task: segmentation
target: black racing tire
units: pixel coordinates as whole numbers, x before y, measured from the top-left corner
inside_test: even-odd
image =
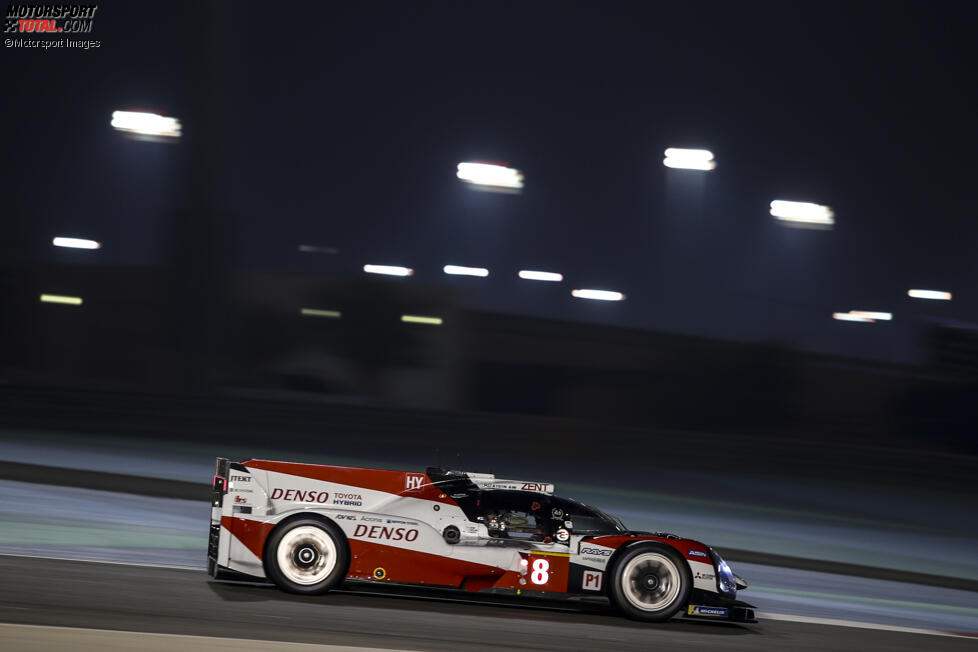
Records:
[[[345,536],[338,526],[329,521],[311,518],[302,518],[287,522],[273,530],[265,546],[264,563],[267,576],[282,590],[292,593],[312,595],[325,593],[341,584],[346,577],[350,561],[349,547]]]
[[[654,543],[645,543],[628,548],[616,559],[611,575],[611,585],[608,589],[609,599],[624,615],[632,619],[648,622],[662,622],[668,620],[687,606],[693,583],[692,575],[688,564],[676,550],[668,546]]]

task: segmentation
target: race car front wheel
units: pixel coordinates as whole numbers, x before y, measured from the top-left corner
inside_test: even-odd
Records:
[[[322,594],[340,584],[346,576],[350,555],[345,538],[341,530],[331,522],[314,519],[300,519],[286,524],[274,530],[265,549],[265,564],[267,574],[279,588],[289,592],[305,594]]]
[[[687,604],[692,585],[691,573],[688,564],[672,549],[658,544],[644,544],[628,550],[616,561],[613,573],[613,582],[608,594],[612,601],[627,617],[648,622],[660,622],[668,620]]]

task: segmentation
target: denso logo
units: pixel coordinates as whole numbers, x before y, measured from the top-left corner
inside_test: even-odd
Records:
[[[585,554],[601,556],[611,556],[612,552],[611,550],[598,548],[581,548],[580,554]]]
[[[376,526],[368,526],[360,523],[356,528],[353,535],[355,537],[363,537],[371,539],[381,539],[394,541],[398,541],[402,540],[410,542],[415,541],[419,535],[419,531],[413,528],[409,529],[401,527],[396,528],[374,525]]]
[[[279,499],[290,501],[317,503],[323,504],[327,502],[329,498],[328,492],[322,491],[306,491],[294,489],[290,489],[274,488],[270,497],[273,501]]]

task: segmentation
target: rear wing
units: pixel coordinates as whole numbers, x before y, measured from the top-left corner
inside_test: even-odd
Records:
[[[536,492],[552,496],[556,488],[550,483],[522,481],[496,478],[493,474],[447,470],[440,467],[428,467],[426,473],[433,483],[442,487],[449,493],[454,490],[468,491],[477,490],[512,490]],[[456,489],[448,489],[452,486]]]
[[[539,492],[548,495],[553,495],[555,489],[554,485],[550,483],[519,481],[514,480],[498,479],[492,474],[464,472],[468,479],[480,489],[486,490],[491,489],[516,490]]]

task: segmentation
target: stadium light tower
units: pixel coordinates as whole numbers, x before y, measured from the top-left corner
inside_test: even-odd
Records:
[[[524,176],[520,171],[505,164],[476,161],[471,162],[462,162],[457,165],[456,177],[466,183],[472,188],[497,192],[504,192],[517,193],[524,187]]]
[[[563,275],[559,273],[553,272],[530,270],[519,270],[518,275],[521,279],[551,282],[563,282]]]
[[[845,313],[837,312],[832,315],[835,320],[852,322],[869,323],[875,323],[876,320],[869,317],[862,316],[849,312]]]
[[[111,126],[117,130],[143,136],[162,139],[176,140],[182,136],[182,125],[178,119],[150,112],[134,111],[114,111],[112,115]]]
[[[94,240],[78,238],[57,236],[52,239],[52,244],[57,247],[84,249],[92,250],[101,248],[101,243]]]
[[[58,304],[79,306],[83,304],[83,300],[81,297],[50,294],[40,294],[40,301],[43,303],[49,303]]]
[[[812,203],[780,200],[775,200],[770,203],[770,214],[781,221],[828,227],[834,225],[834,213],[830,207]]]
[[[833,319],[844,321],[871,323],[878,321],[891,321],[893,317],[892,313],[877,311],[851,310],[845,313],[839,312],[833,313]]]
[[[708,171],[715,169],[716,163],[712,152],[704,149],[695,149],[667,148],[664,153],[665,157],[662,163],[667,167],[677,169]]]
[[[443,272],[447,275],[459,275],[481,277],[487,277],[489,274],[489,270],[485,268],[461,266],[455,265],[445,265],[443,268]]]
[[[891,321],[893,317],[892,313],[888,312],[855,310],[850,310],[849,314],[860,317],[881,321]]]
[[[909,297],[918,299],[937,300],[951,300],[952,296],[950,292],[934,290],[918,289],[912,289],[907,292]]]
[[[575,289],[570,293],[576,298],[604,301],[621,301],[625,299],[625,294],[615,291],[592,289]]]
[[[400,266],[367,264],[363,266],[363,271],[367,273],[376,274],[395,276],[413,276],[414,270],[410,268]]]

